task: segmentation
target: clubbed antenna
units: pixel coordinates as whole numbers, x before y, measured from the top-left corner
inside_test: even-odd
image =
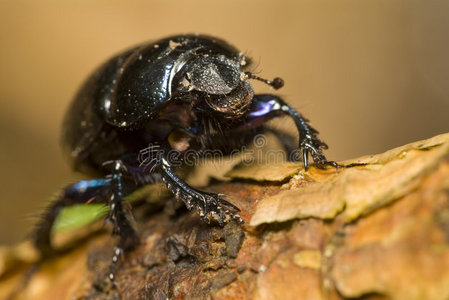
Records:
[[[258,80],[263,82],[271,86],[275,89],[279,89],[284,86],[284,80],[278,77],[275,77],[272,81],[259,77],[255,75],[250,72],[245,72],[245,74],[249,77],[247,78]]]

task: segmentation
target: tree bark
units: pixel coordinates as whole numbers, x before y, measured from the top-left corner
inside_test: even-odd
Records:
[[[142,242],[139,248],[123,257],[116,272],[116,288],[112,287],[107,277],[115,240],[104,232],[91,237],[66,254],[44,263],[17,296],[18,299],[73,299],[86,297],[90,299],[284,299],[438,299],[449,299],[449,133],[388,151],[382,154],[341,162],[342,168],[321,170],[312,167],[308,172],[304,171],[301,164],[289,163],[235,168],[228,175],[234,180],[210,185],[207,190],[228,195],[230,200],[240,208],[245,224],[241,225],[231,222],[222,227],[204,224],[195,213],[181,209],[165,209],[150,213],[142,206],[134,210],[136,223]],[[17,248],[4,251],[0,261],[8,265],[0,279],[0,297],[6,295],[20,282],[27,265],[35,259],[33,255],[17,255]]]

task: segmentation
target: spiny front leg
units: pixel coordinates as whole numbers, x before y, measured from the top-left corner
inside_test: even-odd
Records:
[[[294,109],[290,106],[284,102],[281,106],[282,111],[283,111],[292,117],[298,130],[300,135],[299,140],[299,149],[302,154],[303,158],[304,165],[306,170],[308,169],[308,157],[309,153],[310,153],[315,163],[318,167],[322,168],[328,165],[338,168],[338,164],[334,161],[328,161],[324,155],[322,151],[328,149],[328,145],[317,137],[319,132],[315,129],[309,124],[309,120],[305,118]]]
[[[243,219],[236,213],[240,211],[238,207],[222,198],[226,195],[200,191],[188,185],[177,176],[169,162],[164,158],[162,157],[160,167],[162,180],[170,191],[179,199],[183,201],[189,210],[193,208],[197,209],[202,219],[208,223],[212,220],[217,221],[222,226],[231,219],[233,219],[243,224]]]
[[[263,124],[267,121],[277,116],[285,115],[289,115],[294,121],[299,133],[299,151],[301,152],[305,168],[308,169],[308,155],[310,153],[314,161],[318,167],[323,167],[327,165],[330,165],[337,168],[338,166],[337,162],[327,160],[322,151],[328,147],[323,141],[318,138],[318,131],[311,127],[308,120],[306,119],[294,109],[279,97],[269,94],[263,94],[259,95],[255,95],[251,106],[247,116],[247,122],[244,126],[247,128],[253,126],[259,126]]]

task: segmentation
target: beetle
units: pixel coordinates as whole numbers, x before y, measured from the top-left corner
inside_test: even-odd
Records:
[[[50,236],[54,221],[63,207],[84,203],[106,203],[109,207],[108,219],[113,225],[113,233],[119,236],[119,242],[114,252],[113,263],[125,251],[132,249],[140,242],[125,212],[122,201],[123,197],[145,184],[163,181],[168,189],[190,209],[196,209],[205,221],[216,220],[220,225],[233,219],[242,222],[238,214],[238,207],[224,199],[224,195],[204,192],[187,185],[174,171],[178,167],[168,155],[171,150],[181,155],[189,150],[221,149],[224,154],[247,144],[250,138],[269,120],[278,116],[286,115],[292,118],[299,133],[298,149],[301,153],[305,168],[309,165],[308,159],[309,153],[317,166],[338,165],[326,159],[322,151],[328,146],[317,137],[318,133],[305,118],[280,97],[272,94],[255,94],[249,80],[260,80],[276,89],[283,87],[283,79],[277,78],[271,81],[260,78],[249,71],[250,59],[224,40],[206,35],[187,34],[173,36],[133,47],[111,58],[93,72],[77,93],[66,114],[62,130],[62,146],[75,170],[94,175],[96,179],[83,180],[65,187],[59,196],[46,210],[34,233],[34,243],[44,258],[54,254]],[[114,275],[111,271],[109,279],[114,280]]]

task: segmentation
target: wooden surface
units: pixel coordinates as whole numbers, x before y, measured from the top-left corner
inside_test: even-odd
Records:
[[[117,289],[112,289],[107,277],[108,269],[115,240],[102,232],[80,244],[76,249],[63,256],[45,263],[19,295],[17,299],[69,299],[87,296],[91,299],[167,299],[322,299],[400,299],[408,300],[449,299],[449,133],[382,153],[342,162],[347,168],[320,170],[313,168],[306,172],[298,165],[253,166],[237,168],[229,173],[234,181],[212,184],[207,190],[227,194],[242,210],[245,226],[230,223],[223,228],[203,224],[196,214],[181,209],[173,210],[173,205],[148,213],[144,207],[136,208],[134,212],[142,244],[137,250],[125,256],[117,272]],[[0,261],[4,266],[0,280],[0,298],[5,297],[20,280],[24,262],[35,259],[26,244],[16,248],[3,249]],[[172,203],[168,198],[162,203]]]
[[[255,63],[252,69],[259,76],[271,79],[279,75],[286,83],[282,89],[274,91],[264,84],[252,80],[255,93],[276,93],[311,121],[329,147],[325,154],[332,160],[348,159],[370,153],[379,153],[394,147],[449,131],[447,117],[449,110],[449,37],[449,1],[441,0],[313,0],[274,1],[270,0],[233,0],[221,1],[199,0],[180,1],[172,0],[99,0],[77,1],[33,0],[0,0],[0,164],[2,168],[0,175],[0,245],[9,245],[22,241],[35,221],[35,216],[56,191],[77,179],[59,148],[62,120],[71,100],[82,83],[92,71],[111,56],[139,43],[181,33],[195,32],[213,35],[225,39],[252,57]],[[292,121],[284,117],[275,126],[297,135]]]

